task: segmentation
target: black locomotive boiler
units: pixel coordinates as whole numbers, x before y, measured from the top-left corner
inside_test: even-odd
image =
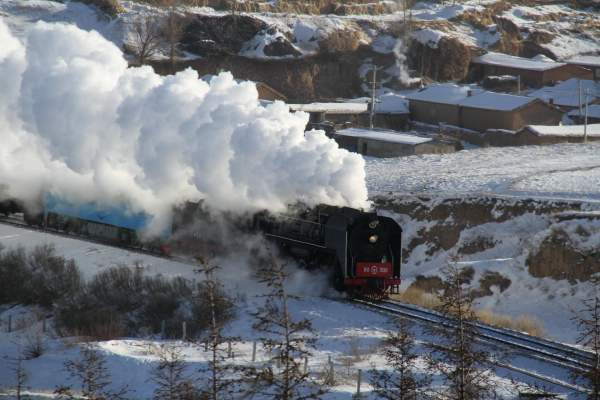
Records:
[[[268,237],[276,241],[290,254],[305,261],[310,266],[330,266],[334,287],[339,290],[344,290],[353,295],[360,295],[370,297],[383,297],[392,293],[397,293],[399,287],[402,258],[401,227],[391,218],[346,207],[336,207],[323,205],[289,215],[261,213],[254,217],[254,226]]]

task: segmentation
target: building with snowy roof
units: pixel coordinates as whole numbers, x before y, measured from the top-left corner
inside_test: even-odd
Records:
[[[347,128],[335,132],[334,138],[342,148],[367,156],[382,157],[394,157],[433,153],[438,154],[455,152],[457,149],[457,142],[447,141],[389,130],[379,129],[353,128]]]
[[[409,101],[409,109],[413,120],[431,124],[437,124],[442,123],[481,132],[491,129],[519,130],[526,125],[535,124],[558,124],[563,116],[561,111],[535,98],[485,91],[481,89],[451,84],[435,84],[406,96]]]
[[[591,70],[593,75],[592,79],[596,81],[600,81],[600,55],[593,56],[590,55],[586,56],[577,56],[565,61],[567,64],[574,65],[586,68]]]
[[[592,141],[596,141],[600,140],[600,124],[588,124],[586,129],[584,125],[546,126],[548,125],[530,125],[525,127],[516,134],[516,140],[519,144],[526,145],[540,145],[562,143],[580,143],[584,141],[584,135],[587,135],[587,140]]]
[[[600,83],[592,80],[577,79],[572,78],[552,86],[546,86],[528,94],[531,97],[537,98],[560,108],[566,112],[578,108],[580,104],[585,106],[586,100],[585,93],[588,92],[587,102],[590,104],[600,101]]]
[[[587,114],[587,120],[588,124],[593,124],[600,123],[600,104],[593,104],[587,106],[587,113],[585,107],[580,111],[578,108],[573,110],[568,113],[568,117],[572,120],[579,124],[584,124]]]
[[[310,124],[320,123],[326,120],[336,123],[350,123],[357,126],[369,126],[370,122],[370,99],[362,98],[355,101],[340,102],[297,104],[289,104],[290,111],[303,111],[310,114]],[[391,94],[387,94],[379,97],[375,107],[375,114],[374,125],[381,128],[394,129],[402,129],[407,125],[409,116],[408,104],[405,98],[402,96]]]
[[[541,59],[532,59],[508,55],[503,53],[489,52],[471,60],[471,75],[474,79],[481,80],[487,76],[496,75],[511,75],[520,77],[521,85],[536,88],[559,81],[563,81],[571,78],[592,79],[592,71],[585,67],[573,64],[556,62],[551,62]]]

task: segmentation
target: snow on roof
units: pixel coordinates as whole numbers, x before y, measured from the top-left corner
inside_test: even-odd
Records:
[[[519,96],[507,94],[491,92],[482,92],[466,98],[459,102],[459,106],[501,111],[510,111],[521,107],[535,100],[524,96]]]
[[[570,64],[574,64],[588,66],[600,67],[600,55],[596,56],[576,56],[568,60],[565,61]]]
[[[536,125],[528,125],[525,129],[531,130],[535,135],[540,136],[564,136],[579,137],[584,135],[584,125],[572,125],[558,126]],[[588,124],[587,129],[587,135],[589,136],[600,137],[600,124]]]
[[[298,104],[288,104],[292,111],[319,112],[338,114],[354,114],[367,112],[368,108],[368,103],[340,102],[342,103],[320,103]]]
[[[600,83],[597,83],[591,80],[579,80],[575,78],[571,78],[554,86],[547,86],[528,94],[528,96],[538,98],[544,101],[549,102],[551,98],[556,106],[578,107],[579,103],[579,81],[580,83],[583,94],[588,89],[591,93],[589,98],[589,102],[593,102],[600,93]],[[585,96],[582,96],[582,103],[585,104]]]
[[[600,104],[594,104],[592,105],[588,105],[588,108],[587,113],[588,117],[593,118],[600,119]],[[577,109],[573,110],[568,113],[568,116],[572,116],[579,117],[579,116],[584,117],[586,112],[584,106],[580,114],[579,109]]]
[[[476,89],[466,86],[461,86],[454,84],[444,83],[446,84],[436,84],[430,85],[416,92],[405,95],[408,100],[416,100],[448,104],[456,104],[468,96],[468,92],[471,91],[473,95],[475,93],[482,92],[482,89]]]
[[[408,114],[409,112],[407,99],[403,96],[391,93],[389,93],[378,97],[378,102],[376,103],[375,110],[376,113],[394,114]]]
[[[373,129],[373,130],[361,128],[348,128],[342,130],[336,131],[336,134],[342,136],[354,137],[387,142],[412,145],[420,144],[432,141],[431,138],[422,137],[414,135],[400,133],[391,130]]]
[[[510,111],[521,107],[526,104],[530,103],[532,99],[525,96],[518,96],[500,93],[485,91],[481,89],[451,84],[438,84],[431,85],[415,93],[409,94],[406,97],[411,100],[416,100],[447,104],[457,105],[467,107],[501,111]],[[471,96],[468,95],[471,90]]]
[[[566,65],[565,63],[549,62],[536,60],[520,57],[513,56],[501,53],[489,52],[481,56],[475,57],[472,61],[473,63],[502,66],[514,68],[543,71],[552,69]]]

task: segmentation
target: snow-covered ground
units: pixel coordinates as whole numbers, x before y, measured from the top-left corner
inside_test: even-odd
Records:
[[[386,368],[381,352],[382,340],[393,326],[387,317],[353,305],[313,296],[313,290],[307,291],[308,287],[319,286],[319,278],[301,273],[303,282],[290,288],[291,292],[306,295],[303,299],[291,301],[291,311],[295,318],[310,318],[316,331],[316,348],[308,363],[308,368],[316,379],[325,369],[330,358],[334,364],[336,383],[324,399],[349,399],[356,390],[357,369]],[[185,357],[188,376],[202,377],[199,369],[206,365],[208,357],[202,346],[188,342],[158,340],[154,338],[122,338],[124,339],[92,343],[105,355],[112,378],[112,388],[129,386],[129,398],[146,399],[151,397],[155,385],[149,378],[158,361],[157,346],[163,344],[179,347]],[[194,266],[171,262],[118,249],[0,224],[0,243],[7,246],[21,245],[29,247],[39,244],[54,243],[58,252],[75,259],[87,276],[112,264],[142,262],[149,267],[146,272],[195,277]],[[49,318],[47,333],[42,334],[44,351],[40,357],[24,361],[24,366],[29,375],[27,386],[31,393],[50,395],[59,384],[73,384],[64,368],[64,361],[78,357],[79,348],[76,341],[55,336],[52,332],[52,322]],[[42,324],[33,309],[19,306],[15,307],[3,306],[0,310],[0,393],[3,387],[7,389],[14,385],[14,376],[11,372],[9,358],[15,357],[31,338],[39,334]],[[251,314],[262,301],[262,297],[253,295],[251,288],[248,295],[239,300],[236,317],[226,328],[226,335],[240,338],[233,344],[234,364],[251,365],[252,346],[258,337],[251,327],[253,322]],[[516,394],[511,377],[518,382],[531,383],[531,378],[500,369],[493,378],[502,395],[512,399]],[[427,371],[423,357],[427,350],[422,345],[436,340],[415,325],[414,332],[418,340],[417,352],[421,357],[416,364],[418,371]],[[513,357],[510,364],[546,375],[551,373],[548,365],[519,357]],[[365,399],[374,398],[368,380],[368,374],[363,374],[362,390]],[[267,355],[258,345],[256,363],[265,362]],[[9,314],[12,318],[13,332],[7,333],[7,321]],[[249,279],[240,290],[257,285]],[[567,382],[567,377],[559,374],[559,378]],[[245,272],[237,270],[239,275],[248,276]],[[439,382],[439,377],[434,377],[434,382]]]
[[[465,150],[451,154],[438,155],[432,154],[399,158],[380,159],[367,158],[367,181],[370,195],[391,193],[412,193],[451,196],[467,194],[486,194],[531,197],[543,197],[573,199],[592,201],[600,200],[600,142],[585,144],[565,144],[546,146],[496,147]]]

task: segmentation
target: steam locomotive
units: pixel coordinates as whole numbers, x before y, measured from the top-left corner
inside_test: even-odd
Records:
[[[243,229],[260,232],[277,243],[283,251],[298,260],[309,268],[329,268],[333,286],[340,291],[344,290],[353,295],[380,298],[398,291],[402,259],[401,244],[402,231],[399,225],[391,218],[350,208],[322,205],[311,208],[295,209],[283,214],[263,212],[255,214]],[[174,211],[173,225],[151,243],[142,241],[142,233],[150,221],[150,216],[144,213],[132,213],[125,211],[125,207],[101,207],[93,203],[85,204],[74,204],[50,195],[45,195],[42,200],[41,211],[32,215],[16,200],[0,200],[0,214],[24,213],[24,221],[30,225],[38,225],[59,231],[91,237],[115,244],[127,246],[142,247],[168,254],[173,240],[169,239],[184,229],[184,223],[204,214],[200,204],[190,208],[189,204]],[[198,236],[196,246],[207,245]]]
[[[285,250],[296,258],[307,261],[309,266],[327,266],[331,267],[332,285],[339,290],[344,290],[353,295],[372,297],[382,297],[399,291],[402,258],[402,248],[401,243],[402,231],[399,225],[391,218],[350,208],[322,205],[289,215],[274,215],[263,212],[254,216],[255,226],[268,238],[275,240]]]

